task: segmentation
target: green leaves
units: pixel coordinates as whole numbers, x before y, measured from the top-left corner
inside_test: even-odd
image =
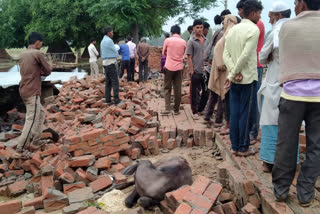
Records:
[[[72,46],[76,48],[87,46],[91,37],[102,38],[101,29],[108,25],[114,27],[115,39],[125,37],[129,35],[144,36],[159,36],[162,32],[162,27],[169,18],[178,16],[179,20],[182,22],[185,16],[195,18],[199,12],[215,5],[216,0],[0,0],[0,47],[21,47],[26,45],[27,34],[35,31],[41,32],[45,37],[45,44],[50,44],[62,41],[67,41]]]

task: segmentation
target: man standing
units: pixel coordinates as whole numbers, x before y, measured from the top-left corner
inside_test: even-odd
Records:
[[[182,75],[184,65],[183,64],[183,58],[186,48],[186,42],[180,37],[181,31],[180,27],[177,25],[171,26],[171,37],[165,40],[163,48],[162,55],[166,57],[165,70],[164,88],[165,96],[165,110],[164,114],[169,113],[170,111],[170,107],[171,89],[173,85],[173,87],[175,100],[174,98],[174,114],[179,114],[181,99]]]
[[[128,39],[127,45],[129,46],[129,50],[130,62],[128,75],[129,77],[128,76],[128,81],[134,81],[135,64],[136,50],[136,44],[132,42],[132,37],[130,36],[128,36],[127,41]]]
[[[43,108],[40,102],[41,90],[41,77],[50,75],[51,71],[51,67],[50,66],[45,59],[44,54],[40,50],[42,46],[43,42],[43,37],[40,33],[32,32],[28,38],[29,42],[29,46],[27,50],[20,56],[19,62],[21,78],[19,90],[21,98],[25,104],[26,108],[26,118],[23,130],[21,135],[18,139],[16,151],[13,156],[13,158],[23,158],[22,151],[28,147],[32,150],[40,148],[44,142],[40,141],[43,128],[43,124],[45,119],[45,113]]]
[[[89,46],[88,45],[88,50],[90,58],[89,60],[91,72],[91,80],[93,79],[97,79],[99,74],[99,68],[97,62],[97,58],[99,55],[99,54],[95,46],[96,44],[96,39],[91,39],[91,42]]]
[[[204,26],[203,30],[203,34],[206,38],[209,32],[210,26],[210,24],[208,22],[204,22],[203,25]]]
[[[130,59],[129,46],[123,41],[122,40],[119,44],[120,49],[119,51],[121,55],[121,71],[119,77],[122,78],[125,72],[126,74],[127,72],[127,82],[129,82],[129,75],[128,70],[129,72]]]
[[[105,89],[106,103],[111,104],[112,104],[111,95],[111,86],[113,90],[114,103],[116,104],[116,105],[120,103],[119,92],[119,84],[117,68],[117,59],[119,55],[115,47],[113,40],[112,41],[113,35],[113,31],[112,27],[108,26],[103,29],[104,37],[102,41],[100,46],[101,48],[101,56],[103,60],[103,65],[105,72],[106,82]]]
[[[262,82],[262,84],[258,92],[258,103],[260,108],[261,116],[260,120],[261,130],[260,158],[263,160],[263,172],[271,172],[274,162],[274,158],[276,147],[278,131],[278,126],[279,110],[278,106],[282,89],[279,82],[280,73],[279,54],[279,32],[282,26],[290,17],[291,11],[288,5],[283,1],[278,0],[273,4],[269,13],[270,21],[272,25],[272,30],[267,39],[260,53],[259,58],[261,63],[268,65],[268,69],[266,73],[266,78]]]
[[[252,107],[251,103],[252,103],[256,89],[256,81],[258,80],[257,69],[257,55],[256,51],[260,32],[256,24],[260,19],[263,7],[260,1],[254,0],[246,0],[243,6],[243,14],[244,18],[241,23],[233,27],[229,32],[225,39],[225,47],[223,57],[226,66],[229,72],[228,79],[226,82],[226,87],[230,87],[230,138],[232,145],[232,152],[234,155],[245,156],[253,155],[257,152],[249,148],[250,143],[249,134],[249,124]]]
[[[200,107],[201,100],[203,100],[207,98],[205,91],[206,91],[204,73],[204,56],[205,48],[207,47],[208,43],[207,39],[203,35],[203,22],[200,20],[194,20],[193,27],[193,31],[194,33],[190,39],[187,44],[187,49],[186,53],[188,57],[188,65],[190,70],[191,80],[191,103],[193,114],[193,119],[198,120],[199,118],[198,113],[202,111]]]
[[[139,82],[146,82],[148,78],[148,59],[150,52],[150,48],[149,44],[146,43],[146,39],[144,38],[142,38],[140,43],[139,44],[137,48],[137,54],[139,62]]]
[[[319,130],[320,124],[320,62],[319,58],[320,52],[320,44],[319,40],[320,30],[319,26],[320,22],[320,0],[295,0],[295,10],[297,17],[288,21],[283,24],[279,35],[280,67],[280,83],[283,87],[279,107],[280,111],[278,125],[278,141],[276,146],[275,163],[272,172],[272,179],[274,187],[274,194],[278,200],[283,201],[287,199],[290,187],[295,176],[297,160],[297,153],[299,149],[299,132],[303,119],[306,124],[306,158],[302,164],[297,181],[297,198],[302,206],[310,206],[315,196],[315,184],[320,173],[320,134]]]

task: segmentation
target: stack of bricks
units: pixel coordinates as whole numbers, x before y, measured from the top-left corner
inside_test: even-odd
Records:
[[[215,206],[218,198],[222,190],[222,185],[218,183],[214,183],[209,179],[203,176],[198,176],[194,182],[191,186],[184,186],[179,189],[175,191],[166,193],[165,200],[161,201],[161,208],[164,214],[170,214],[205,214],[209,213],[210,214],[214,214]],[[229,214],[236,213],[237,210],[232,209],[231,208],[232,212],[225,212]],[[227,209],[231,207],[229,205]]]

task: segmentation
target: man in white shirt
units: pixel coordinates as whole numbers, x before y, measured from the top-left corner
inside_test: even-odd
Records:
[[[136,44],[132,42],[132,38],[130,35],[127,39],[128,41],[127,45],[129,46],[130,63],[128,74],[128,81],[134,81],[135,62],[136,52]]]
[[[99,52],[97,50],[95,46],[96,42],[96,39],[91,39],[91,42],[89,46],[88,45],[88,50],[90,58],[89,60],[91,72],[91,79],[97,79],[98,77],[99,72],[99,68],[97,62],[97,57],[99,56]]]

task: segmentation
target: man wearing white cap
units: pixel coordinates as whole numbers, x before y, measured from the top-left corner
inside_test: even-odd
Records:
[[[297,196],[298,200],[302,206],[310,206],[315,196],[315,184],[320,173],[320,80],[320,42],[319,38],[320,32],[320,0],[295,0],[295,10],[297,17],[285,22],[281,28],[279,35],[280,75],[280,83],[283,87],[279,104],[278,136],[274,164],[272,172],[272,179],[274,187],[274,194],[279,201],[283,201],[287,199],[290,188],[296,173],[297,163],[297,152],[299,144],[299,132],[303,119],[306,124],[306,158],[302,164],[297,181]]]
[[[260,62],[265,65],[268,65],[268,69],[266,75],[258,92],[258,104],[261,114],[260,123],[262,131],[261,138],[260,158],[263,160],[263,172],[270,172],[274,163],[274,156],[276,148],[278,129],[278,121],[279,111],[278,107],[280,96],[282,90],[279,83],[280,66],[279,61],[279,32],[283,23],[290,19],[291,11],[288,5],[282,1],[275,1],[269,13],[270,23],[272,24],[272,28],[271,32],[267,38],[263,47],[259,55]]]

